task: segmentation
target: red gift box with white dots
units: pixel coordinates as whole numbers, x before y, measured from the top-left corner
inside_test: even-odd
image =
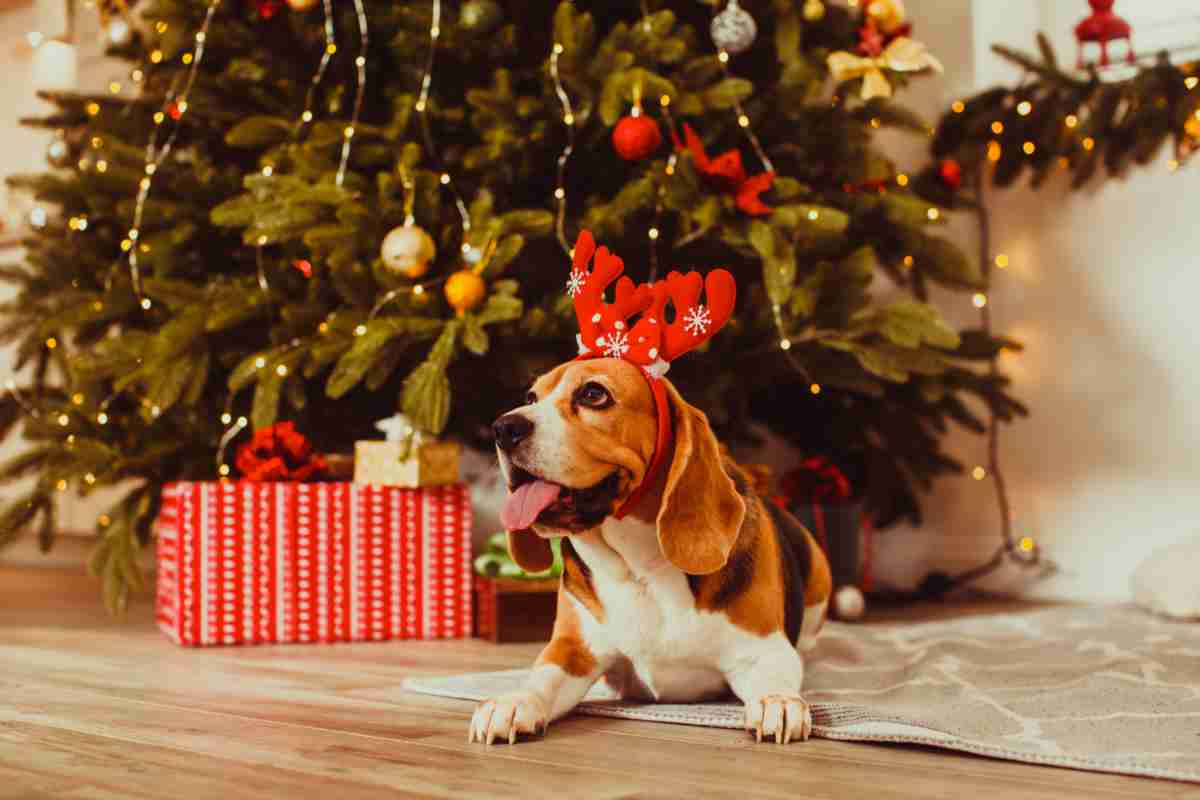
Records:
[[[157,524],[157,621],[162,632],[182,645],[283,643],[452,638],[470,635],[472,618],[471,515],[468,490],[462,485],[416,488],[339,483],[181,482],[166,485]]]

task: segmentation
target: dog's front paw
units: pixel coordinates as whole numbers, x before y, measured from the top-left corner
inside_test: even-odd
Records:
[[[747,731],[754,733],[758,742],[774,737],[776,742],[785,744],[795,740],[804,741],[809,738],[812,728],[812,715],[808,703],[798,695],[767,695],[747,703],[745,707],[745,727]]]
[[[534,692],[523,690],[510,693],[482,702],[475,711],[469,727],[468,742],[479,742],[491,745],[497,739],[513,744],[517,741],[518,734],[544,734],[548,726],[549,719],[547,710],[540,698]]]

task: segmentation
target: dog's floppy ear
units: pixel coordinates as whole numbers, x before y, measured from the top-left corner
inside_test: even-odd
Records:
[[[508,550],[514,562],[525,571],[531,573],[541,572],[550,569],[554,562],[554,558],[549,541],[539,536],[530,529],[525,529],[514,531],[508,531],[507,538]]]
[[[741,527],[745,514],[745,504],[723,467],[718,443],[704,413],[684,401],[673,386],[664,380],[674,417],[674,455],[666,478],[662,502],[657,519],[657,534],[663,554],[677,567],[688,574],[709,574],[724,566]]]

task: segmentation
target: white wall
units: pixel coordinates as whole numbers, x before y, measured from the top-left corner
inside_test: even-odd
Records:
[[[1001,445],[1019,534],[1034,536],[1067,572],[1029,589],[1039,594],[1080,598],[1128,599],[1128,574],[1155,547],[1200,534],[1200,377],[1193,352],[1200,342],[1193,307],[1200,294],[1200,235],[1194,198],[1200,190],[1200,163],[1170,174],[1166,149],[1156,164],[1078,192],[1069,192],[1063,175],[1037,192],[1018,187],[993,193],[994,250],[1011,255],[1012,267],[997,274],[990,294],[996,330],[1024,340],[1028,351],[1005,364],[1015,379],[1015,392],[1032,407],[1033,417],[1006,430]],[[947,77],[923,81],[917,103],[932,118],[961,94],[1021,77],[987,49],[996,41],[1032,51],[1038,26],[1050,33],[1065,64],[1074,61],[1073,25],[1088,12],[1084,0],[956,3],[949,19],[945,0],[909,0],[917,34],[948,64]],[[929,506],[929,519],[923,529],[892,531],[879,537],[876,563],[880,577],[909,586],[933,566],[960,570],[985,558],[997,543],[997,518],[991,484],[966,478],[943,481]],[[1185,0],[1145,0],[1117,6],[1137,27],[1140,22],[1199,12]],[[951,447],[968,464],[985,463],[984,441],[976,436],[955,436]],[[1022,588],[1021,576],[1012,569],[986,584],[994,588]],[[969,319],[969,297],[952,300],[956,318]],[[960,15],[970,5],[971,35],[964,36]],[[969,228],[961,238],[974,252]]]

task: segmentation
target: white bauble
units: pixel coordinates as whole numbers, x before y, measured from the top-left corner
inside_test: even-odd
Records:
[[[717,48],[733,54],[738,54],[750,48],[756,39],[757,26],[753,17],[738,5],[737,0],[730,0],[726,8],[713,18],[710,29],[710,35]]]
[[[862,592],[858,587],[851,585],[844,585],[834,593],[833,604],[835,617],[842,621],[856,621],[861,619],[865,612],[865,598]]]
[[[121,17],[116,17],[109,22],[106,29],[106,35],[108,43],[114,47],[125,47],[132,41],[133,33],[132,27],[127,20]]]
[[[385,236],[381,248],[381,257],[384,267],[391,272],[400,273],[413,278],[419,277],[428,269],[429,263],[436,257],[436,247],[433,240],[426,231],[415,225],[403,225],[393,229]]]

